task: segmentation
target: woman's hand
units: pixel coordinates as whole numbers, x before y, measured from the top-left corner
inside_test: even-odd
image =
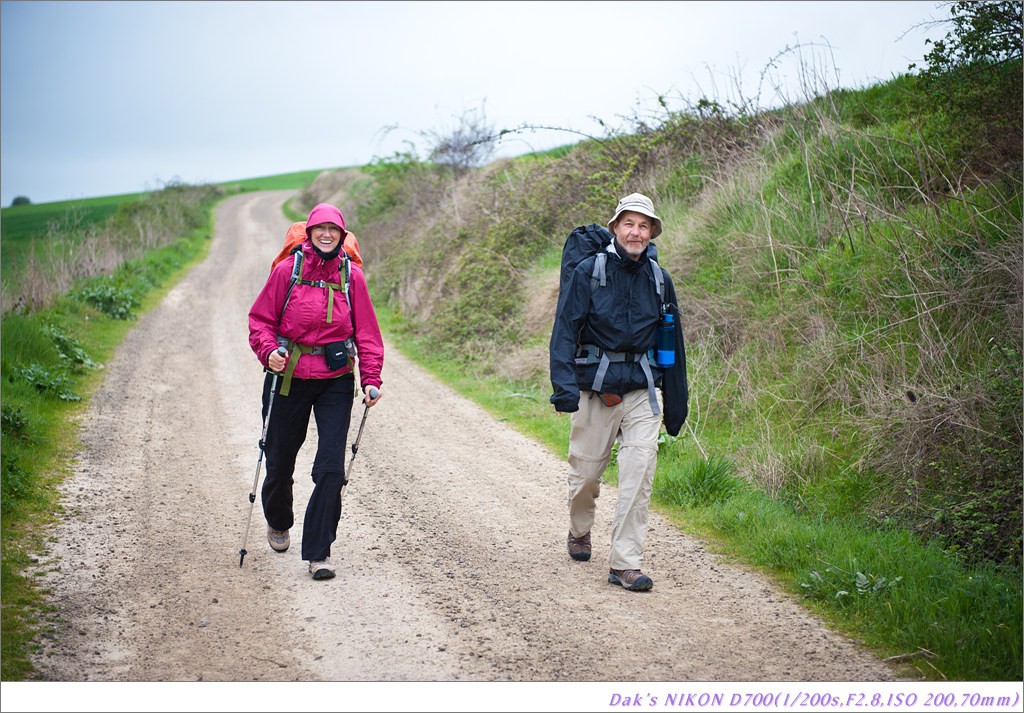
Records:
[[[371,385],[364,386],[364,397],[363,401],[367,407],[372,407],[381,399],[381,393],[379,389]]]
[[[289,354],[283,347],[280,347],[271,353],[268,358],[268,367],[272,372],[280,373],[286,365]]]

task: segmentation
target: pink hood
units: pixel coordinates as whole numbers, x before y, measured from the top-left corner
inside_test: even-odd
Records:
[[[309,237],[309,232],[311,227],[324,223],[332,223],[339,226],[342,230],[343,237],[346,232],[345,221],[343,215],[339,209],[331,204],[323,203],[319,203],[312,209],[306,222],[306,233]]]

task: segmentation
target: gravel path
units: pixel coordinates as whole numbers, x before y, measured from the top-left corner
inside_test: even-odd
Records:
[[[336,579],[313,582],[300,558],[298,542],[316,436],[312,426],[296,470],[297,521],[291,550],[279,555],[268,548],[257,498],[243,567],[238,560],[258,453],[261,370],[248,347],[246,315],[289,226],[279,209],[289,192],[261,192],[232,197],[219,207],[211,254],[132,330],[102,374],[105,380],[82,424],[83,447],[63,490],[69,510],[39,568],[41,585],[50,588],[58,629],[33,660],[44,679],[52,681],[291,681],[454,682],[673,681],[898,681],[898,671],[818,622],[763,578],[716,556],[654,514],[644,568],[656,582],[651,593],[632,593],[606,583],[606,557],[614,488],[606,485],[594,531],[594,556],[589,563],[572,562],[566,555],[565,463],[484,412],[388,347],[381,402],[371,410],[348,488],[334,558],[339,567]]]

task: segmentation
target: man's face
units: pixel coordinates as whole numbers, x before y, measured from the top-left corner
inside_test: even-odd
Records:
[[[613,225],[613,231],[618,243],[632,260],[639,260],[646,250],[651,238],[653,226],[653,220],[649,217],[640,213],[629,211],[622,213]]]

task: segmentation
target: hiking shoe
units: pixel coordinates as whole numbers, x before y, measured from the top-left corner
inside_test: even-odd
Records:
[[[335,573],[330,561],[329,557],[322,560],[309,561],[309,572],[314,580],[320,580],[333,578]]]
[[[282,531],[274,529],[268,525],[267,530],[267,535],[268,541],[272,549],[278,552],[284,552],[290,547],[290,536],[287,530]]]
[[[608,582],[614,584],[618,584],[628,590],[637,591],[645,591],[653,588],[653,582],[650,577],[643,575],[639,569],[621,570],[610,569],[608,578]]]
[[[571,558],[577,561],[588,561],[591,556],[591,539],[589,531],[583,536],[578,538],[573,536],[570,531],[568,534],[567,546],[568,552]]]

